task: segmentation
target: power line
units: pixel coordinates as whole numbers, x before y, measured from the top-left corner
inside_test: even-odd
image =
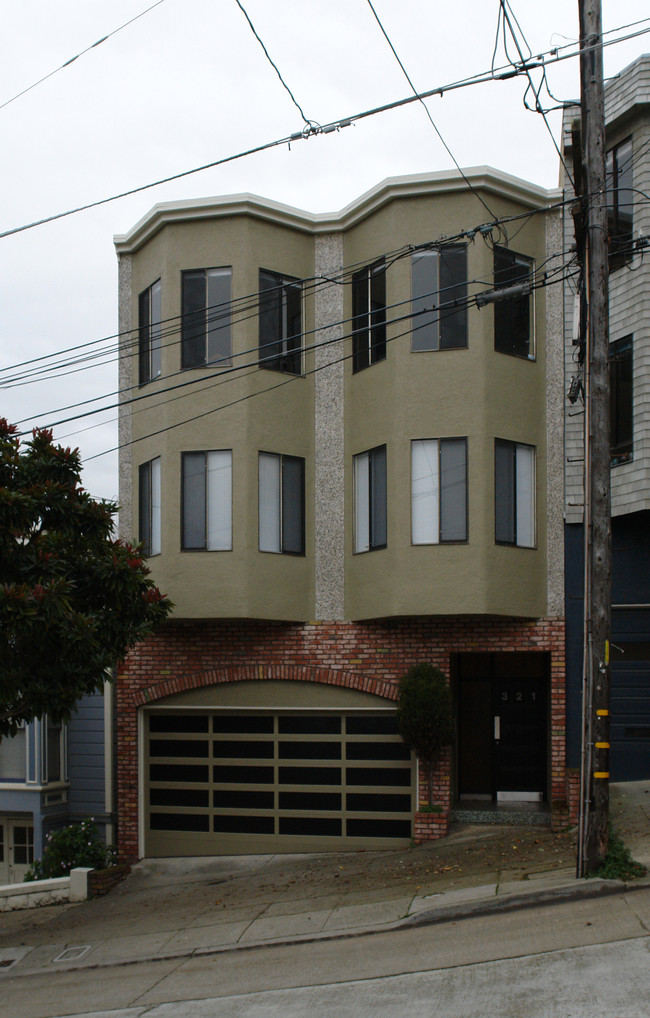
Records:
[[[306,125],[311,126],[314,122],[309,120],[305,115],[302,108],[296,99],[293,93],[285,81],[278,67],[271,57],[264,43],[255,28],[247,12],[239,0],[234,0],[246,19],[251,30],[261,47],[268,61],[276,72],[281,83],[289,95],[294,105],[297,109]]]
[[[490,215],[494,218],[494,213],[481,196],[474,188],[462,169],[433,119],[427,105],[419,95],[383,24],[379,17],[371,0],[366,0],[395,58],[414,94],[419,100],[424,109],[430,123],[439,139],[470,190],[478,199]]]
[[[31,370],[11,375],[0,381],[0,387],[9,387],[47,380],[66,374],[84,369],[85,360],[92,361],[91,366],[102,366],[110,360],[120,350],[123,357],[138,350],[138,327],[123,332],[66,348],[60,351],[21,362],[3,369],[8,372],[35,364]],[[415,251],[441,247],[479,236],[491,246],[489,235],[495,229],[501,230],[503,224],[521,221],[518,233],[532,217],[561,208],[565,204],[573,204],[574,199],[570,198],[539,209],[535,209],[502,218],[464,230],[453,236],[448,235],[416,245],[408,244],[392,251],[374,255],[370,260],[384,259],[388,267],[395,261]],[[260,291],[234,299],[226,304],[206,308],[209,324],[218,321],[226,311],[236,325],[258,314]],[[294,281],[301,285],[305,297],[313,290],[328,285],[349,285],[356,268],[367,264],[367,260],[343,266],[337,275],[329,277],[307,277]],[[182,314],[159,322],[161,344],[166,349],[180,342],[180,326],[185,318]],[[117,395],[115,391],[47,412],[55,413],[94,403],[101,399]],[[92,353],[83,353],[79,358],[71,357],[58,363],[51,363],[53,358],[74,354],[78,351],[86,351],[91,347],[108,343],[112,344]],[[186,374],[184,368],[166,378]],[[114,345],[113,340],[121,340],[121,346]],[[125,343],[124,339],[129,336],[134,338]],[[34,419],[32,415],[22,420]]]
[[[65,61],[63,64],[53,70],[9,99],[0,104],[0,110],[4,109],[8,105],[26,94],[68,66],[87,53],[94,49],[125,28],[139,19],[164,2],[166,0],[158,0],[155,3],[117,28],[107,34],[92,44],[88,46],[79,53]]]
[[[299,375],[292,374],[278,382],[256,392],[248,393],[229,402],[209,409],[193,416],[164,427],[101,452],[87,458],[85,463],[135,444],[171,431],[209,416],[214,413],[225,410],[251,399],[264,395],[299,379],[303,379],[335,364],[343,363],[355,357],[353,351],[323,365],[317,366]],[[396,336],[386,337],[386,343],[393,342],[413,332],[411,324],[407,329]],[[337,337],[322,344],[314,344],[323,347],[349,338],[355,333],[351,333],[347,336]],[[388,324],[395,324],[401,321],[412,321],[414,315],[404,315]],[[550,284],[545,278],[541,283],[535,283],[531,289],[537,289]],[[477,294],[468,300],[467,307],[475,306]],[[564,276],[553,282],[558,283],[563,281]],[[449,308],[450,314],[457,310]]]
[[[500,0],[500,11],[503,17],[504,25],[504,45],[506,45],[505,29],[507,25],[517,50],[522,66],[528,63],[522,52],[518,38],[512,23],[513,19],[525,43],[529,53],[529,57],[532,57],[532,52],[523,32],[508,0]],[[526,74],[530,88],[535,96],[536,111],[542,116],[544,123],[553,143],[554,147],[571,183],[574,184],[573,178],[555,138],[547,119],[547,114],[541,106],[538,93],[535,89],[530,70],[526,69]],[[508,55],[506,46],[506,57]]]
[[[119,350],[123,355],[134,352],[138,346],[138,327],[69,348],[21,362],[3,369],[6,373],[32,365],[38,365],[30,370],[0,379],[0,388],[53,378],[62,373],[62,369],[75,365],[74,370],[82,370],[77,366],[86,359],[97,362],[100,357],[109,357]],[[523,227],[529,219],[539,214],[561,207],[561,202],[538,209],[532,209],[463,230],[454,235],[444,235],[417,245],[407,244],[391,251],[373,255],[371,262],[383,258],[389,267],[395,261],[415,251],[430,248],[438,248],[465,240],[472,240],[478,235],[491,246],[490,236],[494,229],[501,230],[502,224],[521,220]],[[235,325],[258,313],[261,291],[230,300],[225,305],[216,305],[206,308],[209,322],[219,321],[222,306],[231,317],[236,316]],[[305,277],[293,281],[300,284],[304,295],[308,296],[311,291],[326,284],[339,285],[349,285],[356,268],[367,265],[367,259],[345,265],[338,273],[332,276]],[[177,323],[183,323],[183,314],[159,322],[161,340],[181,335]],[[112,345],[94,353],[89,353],[57,363],[51,363],[53,358],[72,354],[114,340],[120,340],[122,345]],[[123,341],[126,336],[134,336],[133,340],[126,345]],[[173,343],[163,342],[167,349]],[[100,396],[84,402],[95,402]]]
[[[391,111],[421,100],[477,84],[505,80],[525,73],[532,68],[543,67],[547,64],[575,58],[577,53],[560,55],[559,50],[566,47],[555,48],[540,55],[520,67],[510,65],[478,74],[410,96],[341,118],[324,125],[312,125],[285,137],[261,144],[216,160],[98,200],[1,232],[0,239],[5,238],[144,191],[173,181],[265,151],[319,135],[334,133],[357,122],[379,114]],[[595,47],[582,47],[584,51],[628,40],[650,32],[650,27]],[[551,59],[545,61],[543,57],[553,54]]]

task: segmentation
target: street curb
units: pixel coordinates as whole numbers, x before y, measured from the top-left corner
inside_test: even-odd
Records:
[[[550,905],[626,893],[650,888],[650,877],[631,883],[593,878],[558,887],[493,897],[483,900],[435,906],[428,910],[380,925],[321,933],[306,934],[267,940],[191,949],[115,961],[99,962],[92,964],[62,965],[55,970],[60,972],[89,971],[163,962],[181,962],[188,959],[207,957],[237,952],[358,938],[464,919],[499,914],[545,904]],[[28,969],[14,974],[9,970],[3,974],[3,979],[30,978],[41,975],[52,978],[52,967],[45,969]]]
[[[548,904],[561,904],[571,901],[583,900],[622,893],[645,886],[650,886],[650,881],[640,884],[630,885],[623,881],[593,878],[586,881],[582,880],[564,886],[501,896],[496,895],[492,898],[455,904],[442,904],[408,917],[401,924],[410,927],[429,925],[472,916],[482,916],[523,909],[534,906]]]

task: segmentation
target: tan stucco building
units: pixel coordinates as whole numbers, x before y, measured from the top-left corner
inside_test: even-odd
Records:
[[[457,722],[457,740],[438,770],[443,831],[451,805],[465,802],[564,804],[564,679],[561,227],[550,193],[506,175],[481,168],[459,173],[438,173],[387,180],[336,215],[313,215],[248,195],[158,205],[116,244],[120,264],[121,524],[124,538],[143,542],[155,580],[176,604],[173,620],[128,658],[117,685],[121,738],[121,840],[125,854],[184,854],[382,845],[426,837],[432,826],[418,812],[417,766],[395,731],[394,710],[398,679],[411,664],[429,659],[450,677]]]

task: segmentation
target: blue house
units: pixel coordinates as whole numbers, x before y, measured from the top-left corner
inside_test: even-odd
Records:
[[[41,856],[47,834],[54,829],[77,820],[93,817],[108,843],[112,843],[112,725],[111,721],[112,687],[107,683],[104,692],[83,697],[68,725],[54,725],[46,717],[23,726],[14,737],[0,740],[0,884],[22,881],[31,862]]]

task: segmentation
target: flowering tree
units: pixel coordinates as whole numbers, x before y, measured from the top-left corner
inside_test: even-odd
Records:
[[[15,427],[0,417],[0,736],[14,734],[19,723],[47,714],[55,722],[68,719],[81,695],[101,689],[107,670],[168,616],[173,604],[154,586],[139,550],[113,537],[113,521],[118,509],[113,502],[93,499],[81,486],[80,452],[55,445],[50,431],[37,429],[21,449]]]

